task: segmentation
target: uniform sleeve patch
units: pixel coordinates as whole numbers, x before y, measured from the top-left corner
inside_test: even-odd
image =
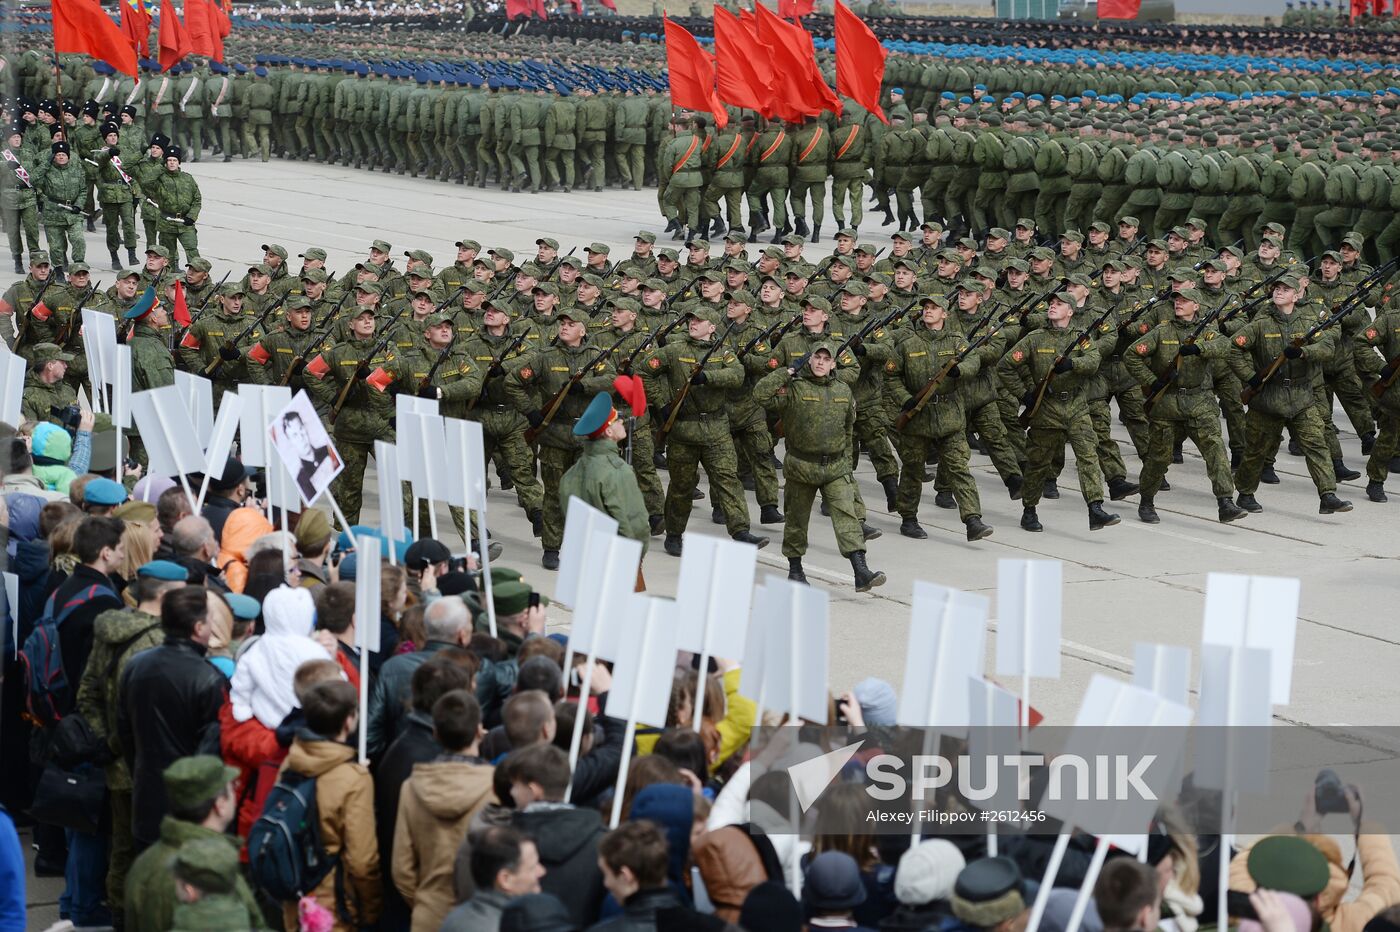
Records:
[[[533,370],[527,366],[521,369],[519,373],[521,378],[525,380],[532,378],[533,374]]]
[[[891,360],[886,363],[885,367],[886,371],[893,372],[897,371],[897,363],[893,360]]]
[[[768,369],[775,369],[779,366],[779,361],[775,358],[770,358],[768,362]]]
[[[1244,347],[1247,342],[1247,338],[1244,334],[1240,334],[1235,337],[1235,342],[1237,346]]]
[[[648,362],[649,367],[654,370],[659,369],[661,364],[660,360],[658,358],[652,357]]]
[[[1369,328],[1366,332],[1366,338],[1371,341],[1377,337],[1377,331],[1373,328]]]
[[[1139,332],[1144,334],[1148,332],[1150,328],[1148,324],[1144,323],[1139,323]]]
[[[1140,355],[1144,355],[1148,352],[1148,348],[1145,343],[1141,343],[1136,345],[1135,350]]]
[[[1011,355],[1014,362],[1019,363],[1023,361],[1024,357],[1024,353],[1019,350],[1014,350]]]

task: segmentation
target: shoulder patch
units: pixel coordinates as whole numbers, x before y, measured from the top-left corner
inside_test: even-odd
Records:
[[[894,360],[886,361],[885,367],[886,371],[893,372],[897,371],[897,364]]]
[[[1144,334],[1148,332],[1151,327],[1146,323],[1139,323],[1139,332]]]
[[[521,367],[520,376],[523,379],[530,379],[534,375],[533,370],[529,366]]]
[[[775,358],[770,358],[768,362],[768,369],[775,369],[779,366],[779,361]]]
[[[655,357],[651,357],[648,361],[648,364],[651,369],[655,370],[660,368],[661,363],[659,359]]]
[[[1019,363],[1024,360],[1024,353],[1020,350],[1014,350],[1011,355],[1014,362]]]
[[[1368,340],[1375,339],[1377,336],[1377,331],[1373,328],[1368,328],[1365,335]]]
[[[1145,355],[1148,351],[1148,346],[1144,343],[1140,343],[1136,345],[1135,350],[1139,355]]]
[[[1236,336],[1234,341],[1238,346],[1243,347],[1247,344],[1247,338],[1244,334],[1240,334]]]

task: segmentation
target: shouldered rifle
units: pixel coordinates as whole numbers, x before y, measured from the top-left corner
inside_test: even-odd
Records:
[[[787,321],[776,321],[746,344],[739,348],[737,356],[741,358],[754,350],[761,343],[767,341],[771,346],[784,337],[801,319],[802,314],[800,312]]]
[[[331,327],[336,321],[339,313],[350,293],[346,292],[342,297],[338,305],[318,324],[313,324],[312,331],[312,337],[306,344],[306,350],[296,355],[278,384],[284,386],[289,385],[291,380],[304,369],[306,351],[319,346],[325,334],[328,334]]]
[[[1028,316],[1040,302],[1048,299],[1061,289],[1064,285],[1066,280],[1060,277],[1051,288],[1043,292],[1029,294],[1014,306],[1003,318],[1003,323],[1010,321],[1012,315],[1016,315],[1018,324],[1024,325]]]
[[[933,396],[937,388],[956,366],[965,360],[974,352],[994,338],[996,334],[1005,321],[999,321],[997,325],[967,346],[964,350],[956,355],[927,381],[913,397],[915,402],[911,408],[900,412],[894,423],[894,430],[902,432],[909,422],[921,412]],[[990,320],[994,312],[989,312],[978,324],[974,331]]]
[[[1180,349],[1174,359],[1173,363],[1166,373],[1149,385],[1142,386],[1142,391],[1145,397],[1144,409],[1148,414],[1173,382],[1177,379],[1184,364],[1184,357]],[[1183,345],[1194,345],[1205,331],[1219,316],[1229,302],[1228,299],[1204,317],[1183,343]]]
[[[858,332],[845,340],[837,349],[833,359],[838,360],[843,353],[849,350],[879,328],[889,325],[911,311],[921,303],[922,297],[882,317],[871,315],[871,319],[866,322]]]
[[[1287,272],[1288,268],[1280,268],[1271,275],[1261,280],[1239,295],[1241,304],[1219,319],[1222,326],[1246,311],[1252,309],[1271,295],[1267,293],[1252,301],[1248,300],[1258,291],[1270,285]]]
[[[238,354],[237,346],[256,331],[273,311],[277,309],[286,301],[286,293],[271,304],[250,324],[235,338],[226,340],[216,356],[206,367],[203,374],[210,379],[215,377],[225,360],[224,356],[225,350]]]
[[[418,386],[420,392],[431,385],[433,379],[440,366],[450,355],[452,350],[456,345],[455,332],[454,337],[449,343],[439,354],[427,373]],[[465,285],[461,285],[445,300],[434,308],[432,314],[440,313],[443,309],[460,295],[465,290]]]
[[[574,373],[549,401],[543,410],[543,418],[539,426],[527,429],[525,436],[527,443],[533,445],[538,437],[550,424],[570,392],[595,366],[609,358],[612,354],[631,334],[627,334],[602,351]]]
[[[1080,342],[1094,333],[1113,312],[1111,306],[1072,339],[1067,345],[1064,351],[1057,355],[1055,361],[1034,390],[1031,402],[1017,418],[1022,427],[1029,427],[1032,419],[1042,403],[1050,385],[1058,373],[1055,370],[1069,355]]]
[[[623,374],[631,374],[632,367],[637,357],[641,353],[650,345],[655,343],[659,346],[679,324],[684,317],[678,316],[675,319],[650,332],[629,355],[624,362],[617,367],[619,372]]]
[[[1167,287],[1154,293],[1150,299],[1132,312],[1127,318],[1119,323],[1117,329],[1121,333],[1125,333],[1131,325],[1135,323],[1146,312],[1171,297],[1173,293],[1170,284]]]
[[[499,284],[494,291],[489,294],[486,300],[487,303],[494,301],[500,295],[504,289],[512,283],[519,274],[519,268],[513,268],[509,275],[503,280]]]
[[[347,380],[336,400],[331,412],[330,419],[332,425],[347,401],[351,389],[360,378],[360,372],[368,367],[369,362],[386,347],[393,335],[393,328],[408,307],[406,303],[384,326],[380,337],[366,355],[362,357],[353,374]]]
[[[686,380],[668,406],[670,410],[656,438],[657,445],[661,446],[674,425],[682,405],[687,400],[694,376],[701,372],[713,354],[723,346],[734,326],[734,322],[730,321],[723,332],[718,335],[711,345],[699,359]]]
[[[95,293],[99,286],[99,282],[93,282],[74,308],[67,321],[58,332],[54,342],[61,347],[65,347],[72,331],[74,320],[81,320],[81,312],[86,303]]]
[[[39,290],[31,304],[29,311],[22,315],[15,342],[12,348],[16,353],[26,339],[33,313],[33,309],[40,304],[44,295],[56,277],[51,273]]]
[[[174,341],[177,345],[184,335],[203,315],[207,310],[213,297],[217,294],[232,272],[228,271],[204,299],[200,306],[191,317],[190,324],[180,329],[175,335]]]
[[[695,288],[699,280],[699,276],[696,276],[672,297],[666,299],[665,306],[668,310],[673,303],[677,303],[684,299],[685,296]]]
[[[550,280],[555,275],[565,259],[573,256],[578,246],[573,246],[565,256],[559,258],[553,263],[545,274],[541,277],[540,281],[543,282]]]
[[[1334,308],[1334,312],[1321,320],[1300,337],[1290,342],[1291,347],[1301,348],[1310,342],[1315,336],[1338,323],[1363,303],[1367,294],[1379,284],[1400,260],[1398,256],[1372,272],[1364,279]],[[1265,369],[1247,384],[1241,393],[1240,399],[1243,404],[1249,404],[1289,358],[1286,347],[1284,352],[1276,356]]]
[[[523,331],[510,342],[502,352],[493,357],[487,371],[486,379],[490,378],[493,370],[501,366],[511,353],[525,341],[527,334]],[[466,411],[470,412],[474,409],[486,391],[486,381],[484,380],[481,392],[468,403]]]

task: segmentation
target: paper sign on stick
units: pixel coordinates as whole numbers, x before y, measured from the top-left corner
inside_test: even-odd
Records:
[[[1270,652],[1261,648],[1204,644],[1202,648],[1200,694],[1194,777],[1197,787],[1263,794],[1268,791],[1270,751],[1269,730],[1272,723],[1269,683],[1272,665]]]
[[[22,407],[24,386],[26,371],[26,364],[23,358],[6,350],[0,360],[0,420],[11,425],[19,425],[22,419]]]
[[[604,531],[609,534],[616,535],[618,527],[617,521],[575,497],[571,497],[566,511],[564,535],[560,553],[560,565],[555,584],[553,600],[568,608],[575,608],[579,594],[578,590],[582,579],[580,572],[586,547],[597,531]]]
[[[585,548],[581,572],[586,582],[580,586],[573,615],[569,638],[574,651],[615,661],[621,649],[622,626],[618,622],[627,599],[633,592],[642,553],[641,542],[600,530],[595,532]]]
[[[132,379],[132,360],[130,346],[120,345],[114,348],[112,361],[113,367],[110,391],[112,402],[111,415],[114,426],[119,430],[129,429],[131,422],[130,403]]]
[[[979,676],[969,676],[959,681],[967,698],[968,716],[968,760],[965,765],[971,775],[972,785],[988,786],[992,783],[987,779],[987,768],[996,766],[995,762],[1021,752],[1016,728],[1019,704],[1016,695]],[[987,812],[1019,808],[1015,788],[1006,781],[999,781],[997,794],[974,804]]]
[[[1260,648],[1269,652],[1271,659],[1271,702],[1276,705],[1286,705],[1290,701],[1292,668],[1301,582],[1295,578],[1286,578],[1209,573],[1207,583],[1202,644],[1218,644]]]
[[[235,434],[239,426],[242,413],[243,402],[241,397],[233,392],[226,392],[222,398],[209,445],[205,452],[205,474],[217,476],[221,475],[228,458]]]
[[[667,715],[676,657],[675,628],[671,620],[676,605],[670,600],[631,593],[626,599],[626,607],[619,617],[619,649],[614,663],[612,684],[605,711],[609,717],[645,722],[664,722]]]
[[[999,559],[998,564],[996,672],[1000,676],[1023,676],[1058,678],[1060,674],[1060,650],[1062,615],[1062,565],[1060,561]]]
[[[293,395],[289,386],[263,386],[243,384],[238,387],[238,394],[243,400],[240,422],[240,458],[245,465],[251,467],[266,467],[269,462],[269,450],[267,442],[267,429],[276,413],[290,404]]]
[[[389,540],[396,541],[403,539],[405,531],[402,507],[392,507],[401,500],[401,486],[395,445],[382,440],[376,440],[374,444],[374,455],[378,496],[380,504],[379,512],[381,529]]]
[[[149,472],[154,475],[172,476],[201,472],[204,468],[204,449],[197,436],[184,398],[174,385],[132,394],[132,414],[147,451],[149,459]]]
[[[177,370],[174,374],[174,385],[186,405],[198,442],[202,449],[208,446],[213,427],[213,397],[211,381],[203,376]]]
[[[764,705],[763,683],[766,660],[767,626],[773,622],[773,616],[768,610],[767,590],[765,586],[759,584],[753,591],[751,617],[747,629],[740,676],[739,694],[757,703],[761,712]]]
[[[444,418],[447,460],[447,479],[444,483],[446,497],[450,504],[482,512],[487,511],[485,459],[483,432],[481,422],[452,418]]]
[[[913,589],[913,603],[903,691],[897,717],[897,724],[910,727],[933,726],[946,735],[964,735],[970,722],[968,679],[982,676],[985,660],[986,623],[990,607],[989,598],[917,580]]]
[[[96,395],[99,386],[111,384],[113,377],[115,350],[117,346],[115,320],[111,314],[85,307],[82,312],[82,335],[86,354],[88,359],[89,379]]]
[[[9,572],[4,572],[3,577],[6,602],[6,611],[9,616],[11,624],[10,638],[14,654],[16,658],[22,646],[18,641],[19,611],[19,579],[17,574]]]
[[[696,533],[686,533],[676,594],[678,644],[681,649],[716,657],[739,658],[743,653],[756,567],[757,549],[753,545]]]
[[[443,420],[439,415],[408,412],[400,417],[397,441],[401,474],[412,484],[413,495],[417,498],[432,501],[443,501],[447,490],[442,471],[444,467],[443,454],[445,446]],[[402,467],[406,461],[412,465],[406,472]]]
[[[355,535],[355,546],[358,569],[355,582],[356,600],[355,614],[356,622],[356,647],[378,654],[381,649],[380,624],[381,601],[380,578],[381,540],[375,535]]]
[[[288,474],[292,476],[301,497],[308,505],[312,504],[344,469],[344,463],[316,412],[306,391],[299,391],[285,408],[275,413],[267,429],[269,440]]]
[[[1138,642],[1134,651],[1133,685],[1154,693],[1169,701],[1182,705],[1188,705],[1192,652],[1186,647]]]
[[[766,653],[764,694],[766,707],[817,724],[828,724],[828,681],[829,595],[825,590],[793,582],[769,573],[764,582],[765,597],[776,623],[769,626]]]

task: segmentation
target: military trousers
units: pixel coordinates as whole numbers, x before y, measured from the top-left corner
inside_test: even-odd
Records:
[[[601,190],[606,178],[605,145],[603,140],[582,142],[576,151],[585,165],[587,184],[592,186],[596,190]]]
[[[1023,507],[1034,508],[1039,503],[1045,481],[1057,475],[1056,460],[1062,462],[1066,442],[1074,453],[1077,476],[1085,503],[1102,501],[1104,496],[1103,476],[1098,457],[1098,440],[1089,411],[1085,410],[1067,416],[1066,427],[1048,427],[1032,425],[1027,432],[1026,448],[1028,461],[1023,489]]]
[[[1366,464],[1365,471],[1369,481],[1384,483],[1389,475],[1389,463],[1396,455],[1400,455],[1400,418],[1395,413],[1383,409],[1378,421],[1378,431],[1376,440]]]
[[[737,473],[737,458],[732,438],[726,433],[706,442],[684,441],[673,435],[667,437],[667,457],[669,480],[665,501],[664,516],[666,533],[678,535],[685,531],[692,507],[692,494],[698,484],[699,467],[703,466],[709,481],[709,493],[712,501],[724,512],[726,528],[731,537],[749,530],[750,522],[746,504],[739,494],[741,487]]]
[[[860,447],[865,449],[874,469],[877,480],[897,478],[899,471],[899,462],[896,458],[890,438],[891,425],[884,406],[878,403],[858,404],[853,434],[860,444],[853,444],[853,461],[857,458]]]
[[[981,513],[979,492],[969,467],[970,453],[964,429],[960,428],[942,437],[896,435],[902,464],[896,496],[896,509],[901,518],[917,520],[922,494],[924,464],[930,455],[937,455],[940,472],[945,473],[948,489],[956,498],[960,515],[963,520]]]
[[[513,142],[509,148],[509,152],[513,174],[513,180],[516,184],[525,185],[528,175],[528,184],[531,191],[538,191],[543,182],[540,164],[540,145],[527,145]]]
[[[209,127],[213,139],[216,153],[222,153],[226,159],[232,158],[232,153],[230,133],[231,121],[228,117],[211,118]]]
[[[1237,376],[1229,369],[1224,360],[1212,360],[1212,374],[1220,411],[1226,424],[1228,446],[1232,456],[1242,455],[1246,445],[1247,432],[1245,408],[1238,398],[1244,387]]]
[[[1063,220],[1066,229],[1074,229],[1086,233],[1095,218],[1095,208],[1099,201],[1102,185],[1094,183],[1076,182],[1071,187],[1065,204]]]
[[[1153,228],[1155,237],[1165,237],[1173,228],[1183,225],[1191,215],[1191,206],[1183,207],[1160,207],[1156,215]]]
[[[137,236],[135,224],[135,206],[132,201],[117,203],[105,203],[101,205],[107,248],[114,253],[121,245],[133,250],[137,244]]]
[[[826,455],[805,454],[790,450],[786,454],[784,468],[784,504],[785,520],[782,548],[783,556],[790,558],[800,558],[807,552],[810,517],[816,495],[820,493],[830,515],[840,554],[847,557],[852,553],[865,550],[865,542],[855,503],[855,481],[849,467],[849,459],[843,451]]]
[[[1364,389],[1353,359],[1350,346],[1342,345],[1337,348],[1333,371],[1326,374],[1326,415],[1329,422],[1333,396],[1339,401],[1354,431],[1360,436],[1374,430],[1375,424],[1372,412],[1371,395]]]
[[[565,149],[551,147],[545,148],[544,164],[549,185],[561,186],[566,190],[572,190],[576,181],[576,171],[573,148]],[[482,166],[481,171],[486,171]]]
[[[563,475],[577,461],[581,452],[579,448],[568,449],[542,445],[537,452],[543,489],[543,526],[542,543],[543,549],[558,551],[562,545],[564,529],[564,515],[559,494],[559,488]]]
[[[1009,441],[997,404],[991,400],[975,410],[964,410],[969,431],[976,434],[985,448],[999,476],[1003,481],[1021,475],[1021,469],[1014,449]],[[935,477],[935,490],[940,492],[951,491],[947,486],[941,466]]]
[[[789,196],[793,217],[804,221],[808,219],[807,201],[811,202],[811,220],[813,229],[819,229],[824,221],[825,214],[826,180],[816,181],[794,181],[790,184]]]
[[[1117,443],[1111,436],[1112,419],[1111,412],[1107,399],[1087,401],[1089,418],[1094,430],[1098,462],[1102,476],[1108,479],[1126,478],[1127,468]],[[1066,461],[1062,444],[1055,454],[1055,478],[1063,471]]]
[[[269,161],[271,153],[271,147],[270,126],[265,124],[253,126],[253,133],[252,148],[259,152],[261,161],[265,162]]]
[[[1311,405],[1290,416],[1274,414],[1251,408],[1246,415],[1246,425],[1249,432],[1244,456],[1235,478],[1237,488],[1242,493],[1252,495],[1258,489],[1262,467],[1270,461],[1277,450],[1285,427],[1289,428],[1302,446],[1308,471],[1319,495],[1335,491],[1336,483],[1325,429],[1316,405]]]
[[[65,213],[57,216],[44,215],[44,230],[52,265],[57,268],[66,268],[70,261],[83,262],[86,256],[85,233],[85,218],[78,215]]]
[[[181,133],[186,146],[185,153],[188,161],[197,162],[201,160],[203,149],[203,136],[204,120],[202,116],[194,118],[185,118],[181,120]]]
[[[847,179],[833,179],[832,184],[832,212],[837,228],[851,228],[858,229],[863,219],[863,193],[865,185],[864,179],[858,177]]]
[[[676,211],[679,218],[684,226],[693,231],[700,233],[700,198],[701,189],[697,187],[680,187],[674,184],[669,184],[666,191],[669,202]]]
[[[1004,173],[999,175],[983,173],[972,198],[970,223],[973,230],[983,232],[1000,225],[1002,218],[998,214],[998,203],[1004,192],[1006,177]]]
[[[756,502],[761,506],[778,504],[779,487],[776,472],[772,460],[774,441],[763,418],[756,418],[749,426],[735,429],[732,434],[737,454],[746,471],[753,476]]]
[[[1130,187],[1124,184],[1104,185],[1094,208],[1094,220],[1111,224],[1115,224],[1123,212],[1124,205],[1131,192]]]
[[[631,465],[644,501],[649,516],[658,516],[664,513],[665,495],[654,460],[655,448],[655,436],[650,426],[642,419],[636,419],[630,422],[627,442],[630,446]]]
[[[1058,236],[1064,229],[1064,218],[1067,205],[1067,190],[1041,190],[1036,196],[1034,212],[1038,233],[1043,236],[1050,235]]]
[[[1326,211],[1327,205],[1301,205],[1297,207],[1286,240],[1286,249],[1301,257],[1313,256],[1323,251],[1322,242],[1316,231],[1316,219]]]
[[[753,184],[749,187],[748,202],[750,221],[763,212],[764,198],[771,195],[771,213],[770,222],[775,230],[781,230],[788,225],[787,203],[788,189],[788,181],[785,172],[776,178],[766,171],[761,171],[755,175]]]
[[[463,136],[455,139],[454,144],[457,150],[457,160],[461,167],[461,173],[465,183],[475,182],[479,168],[476,140],[476,136]],[[391,137],[392,147],[396,164],[403,165],[402,137],[401,133],[393,133]],[[548,150],[546,150],[546,170],[548,166]]]
[[[1204,459],[1214,496],[1218,498],[1233,494],[1233,483],[1214,405],[1207,403],[1208,388],[1195,390],[1201,395],[1200,402],[1178,419],[1151,418],[1149,422],[1148,447],[1139,475],[1140,501],[1151,504],[1156,491],[1171,465],[1175,443],[1184,436],[1192,441]],[[1185,395],[1178,393],[1178,405],[1182,405]]]
[[[1342,237],[1353,229],[1354,209],[1347,207],[1333,206],[1325,209],[1316,215],[1313,222],[1317,240],[1327,250],[1335,249],[1340,245]]]
[[[39,216],[36,207],[32,206],[22,208],[4,208],[0,213],[9,241],[11,255],[17,257],[25,254],[25,244],[28,243],[28,253],[32,254],[42,249],[39,236]]]
[[[950,224],[959,221],[966,223],[971,223],[973,202],[979,179],[979,172],[974,168],[969,172],[969,166],[959,165],[953,174],[944,193],[945,217]]]
[[[636,189],[640,189],[645,179],[645,145],[639,144],[617,144],[615,151],[615,164],[618,175],[624,185],[629,185]]]
[[[1259,194],[1233,196],[1230,200],[1227,207],[1217,223],[1215,242],[1221,246],[1229,245],[1243,239],[1242,248],[1248,253],[1257,249],[1259,238],[1257,230],[1259,218],[1264,209],[1265,201]]]
[[[1379,262],[1386,263],[1400,253],[1400,215],[1396,215],[1376,237],[1375,244]]]
[[[179,248],[183,247],[187,259],[199,258],[197,227],[180,225],[173,227],[162,227],[159,232],[160,243],[170,252],[170,261],[173,266],[179,267],[183,264],[179,260]]]
[[[997,412],[1004,428],[1007,441],[1015,454],[1016,460],[1021,466],[1021,472],[1024,473],[1027,461],[1026,444],[1026,432],[1019,422],[1020,401],[1018,396],[1008,390],[1000,389],[996,400]]]
[[[702,216],[711,220],[722,218],[730,230],[743,228],[742,202],[743,190],[740,185],[726,183],[712,182],[704,190]],[[722,211],[720,205],[721,199],[724,205]]]
[[[518,501],[528,514],[542,507],[543,493],[542,486],[535,474],[535,458],[525,439],[526,422],[514,409],[507,406],[482,405],[472,412],[482,424],[485,459],[505,463],[505,471],[515,488]]]

